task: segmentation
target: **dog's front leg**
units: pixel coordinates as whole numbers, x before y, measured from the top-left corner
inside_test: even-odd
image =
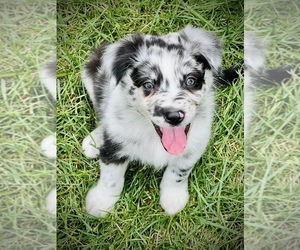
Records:
[[[101,173],[100,178],[96,186],[90,189],[87,195],[86,200],[86,208],[88,213],[95,216],[99,217],[103,217],[113,208],[115,204],[118,200],[123,188],[124,184],[124,177],[127,167],[128,163],[116,164],[106,164],[100,160],[101,169]]]
[[[172,166],[168,166],[165,171],[160,186],[160,204],[165,211],[168,215],[172,215],[177,213],[181,211],[185,207],[187,203],[189,198],[188,187],[188,177],[192,169],[193,168],[181,168]]]

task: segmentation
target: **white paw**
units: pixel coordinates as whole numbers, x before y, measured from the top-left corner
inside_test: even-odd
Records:
[[[187,189],[183,188],[166,188],[163,190],[161,190],[160,204],[161,206],[165,211],[168,215],[173,215],[183,210],[187,203],[189,199],[189,195]]]
[[[44,154],[49,158],[56,158],[56,137],[54,135],[50,135],[42,140],[41,145],[41,149],[42,149]]]
[[[99,156],[100,152],[99,147],[93,138],[89,135],[83,140],[82,144],[82,148],[85,156],[89,158],[97,158]]]
[[[56,188],[52,189],[46,198],[46,207],[47,211],[51,214],[56,215],[56,189],[54,189]]]
[[[94,186],[96,187],[91,188],[88,193],[86,197],[86,209],[88,213],[94,216],[99,217],[105,217],[108,212],[112,210],[115,204],[118,200],[119,199],[119,195],[112,195],[108,194],[110,193],[107,189],[103,189],[98,186]]]

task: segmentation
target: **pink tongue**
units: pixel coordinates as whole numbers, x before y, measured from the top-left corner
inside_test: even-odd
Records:
[[[185,132],[185,127],[176,127],[172,128],[162,128],[162,143],[166,150],[171,154],[176,155],[182,153],[185,147],[187,142],[187,138]]]

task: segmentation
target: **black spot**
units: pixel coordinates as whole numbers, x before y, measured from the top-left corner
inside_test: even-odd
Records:
[[[108,164],[122,164],[128,160],[128,156],[120,156],[120,154],[119,154],[122,149],[122,144],[114,141],[110,138],[106,132],[104,132],[104,144],[101,146],[100,151],[100,158],[103,163]]]
[[[179,169],[179,172],[186,173],[190,171],[190,168],[186,169]]]
[[[194,55],[194,60],[195,58],[196,62],[203,65],[203,68],[204,70],[209,69],[210,71],[211,67],[206,58],[201,54],[196,54],[198,55]]]
[[[166,89],[168,89],[170,85],[169,81],[168,80],[167,78],[165,82],[166,86]]]
[[[179,44],[181,44],[181,40],[180,36],[178,36],[178,40]]]
[[[113,64],[113,74],[115,75],[117,82],[118,83],[124,75],[126,70],[127,70],[132,67],[134,62],[136,62],[137,58],[136,59],[140,47],[144,45],[144,40],[142,35],[138,33],[137,33],[131,37],[131,39],[124,40],[121,44],[116,53],[116,58]]]
[[[130,90],[129,91],[129,95],[133,96],[135,91],[136,87],[131,86]]]

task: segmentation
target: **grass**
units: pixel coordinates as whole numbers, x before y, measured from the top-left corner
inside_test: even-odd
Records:
[[[57,105],[58,173],[57,185],[58,189],[57,243],[58,249],[205,249],[237,249],[243,247],[243,169],[242,82],[232,88],[217,90],[217,105],[212,138],[206,152],[191,174],[189,187],[190,193],[190,200],[186,208],[176,216],[166,216],[159,205],[159,184],[163,172],[155,172],[152,167],[132,163],[127,171],[124,190],[112,213],[102,220],[89,216],[85,210],[85,197],[89,189],[96,183],[100,173],[98,162],[84,157],[82,153],[81,142],[88,133],[95,128],[96,117],[80,79],[80,71],[92,48],[104,42],[112,42],[138,30],[144,33],[157,33],[162,34],[180,29],[188,23],[214,31],[224,42],[224,66],[229,67],[243,59],[243,6],[233,1],[189,1],[185,3],[181,1],[149,1],[91,1],[87,3],[83,1],[68,3],[58,2],[58,76],[60,83],[60,90]]]
[[[300,201],[300,173],[299,169],[300,163],[299,130],[300,90],[299,85],[300,77],[295,68],[292,72],[292,78],[284,85],[266,89],[262,88],[256,90],[256,99],[257,105],[252,126],[251,136],[245,149],[245,246],[249,249],[299,249],[300,243],[300,233],[299,229],[300,219],[300,211],[299,207]],[[265,40],[267,45],[266,66],[270,68],[280,66],[298,60],[300,56],[299,49],[300,43],[296,38],[300,31],[298,11],[300,7],[297,1],[282,2],[278,1],[246,1],[245,8],[245,29],[253,31]]]
[[[52,133],[54,112],[49,100],[38,79],[38,68],[49,59],[55,48],[52,44],[55,38],[55,4],[38,1],[31,3],[24,2],[20,3],[11,1],[7,2],[1,1],[0,6],[1,11],[0,18],[1,41],[0,88],[0,132],[1,136],[0,141],[1,154],[0,173],[0,195],[1,199],[0,216],[0,249],[55,249],[56,238],[55,219],[48,214],[45,209],[45,198],[47,194],[55,184],[55,172],[54,163],[43,156],[39,145],[42,139]]]

